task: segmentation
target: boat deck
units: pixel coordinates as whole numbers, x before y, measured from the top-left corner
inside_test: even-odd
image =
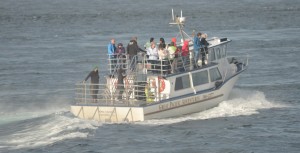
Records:
[[[155,77],[159,79],[159,78],[166,79],[178,76],[185,74],[192,74],[193,72],[208,69],[212,67],[218,67],[219,63],[212,61],[208,60],[207,65],[200,66],[196,66],[189,60],[183,63],[181,59],[183,57],[178,57],[176,60],[177,64],[172,66],[171,61],[167,60],[158,60],[154,62],[152,59],[150,63],[146,55],[140,57],[136,56],[130,61],[128,57],[125,55],[118,58],[110,59],[107,67],[112,68],[106,78],[106,83],[100,84],[78,83],[76,85],[76,105],[99,106],[138,107],[150,105],[162,102],[174,97],[175,96],[170,97],[170,92],[164,93],[159,90],[160,83],[156,83],[155,89],[151,89],[151,93],[149,87],[154,83],[149,81],[149,77]],[[127,76],[123,84],[117,84],[117,71],[120,67],[125,68]],[[239,59],[241,64],[241,68],[234,64],[236,69],[234,73],[238,73],[246,68],[247,62],[247,58],[243,59],[244,60]],[[236,58],[229,57],[231,58],[227,58],[228,63],[233,63]],[[209,90],[216,87],[213,84],[213,87],[208,87],[200,91],[204,91]],[[99,89],[90,89],[91,86],[97,86]],[[118,99],[119,94],[122,94],[122,99]],[[199,92],[199,91],[189,93],[191,94],[195,94]],[[93,90],[98,90],[94,93]],[[227,75],[227,77],[231,75]]]

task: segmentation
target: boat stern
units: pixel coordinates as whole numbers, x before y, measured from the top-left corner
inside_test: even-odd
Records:
[[[101,122],[127,122],[144,121],[144,117],[143,108],[141,107],[125,107],[105,106],[96,106],[78,105],[74,105],[72,106],[71,107],[71,112],[77,117],[84,119],[91,120],[95,120]]]

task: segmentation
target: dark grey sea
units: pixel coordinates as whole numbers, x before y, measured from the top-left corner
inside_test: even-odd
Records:
[[[300,0],[294,0],[175,0],[153,0],[149,1],[135,0],[0,0],[0,152],[7,153],[78,153],[186,153],[300,153],[300,15]],[[209,37],[226,37],[232,40],[228,47],[228,55],[249,55],[249,69],[242,75],[231,93],[229,100],[223,102],[215,108],[202,112],[182,117],[133,123],[110,124],[84,120],[74,117],[70,112],[70,105],[74,102],[75,90],[75,83],[83,80],[90,70],[96,65],[100,66],[100,76],[102,80],[106,74],[104,68],[106,61],[101,60],[107,54],[107,45],[111,38],[115,38],[117,43],[127,44],[132,36],[137,36],[140,47],[153,36],[156,40],[163,36],[168,43],[178,32],[178,28],[169,26],[172,7],[178,15],[181,9],[186,19],[185,31],[190,35],[193,30],[207,33]]]

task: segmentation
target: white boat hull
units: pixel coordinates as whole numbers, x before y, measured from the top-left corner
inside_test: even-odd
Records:
[[[83,119],[94,120],[102,122],[123,122],[127,121],[131,122],[138,121],[142,121],[152,119],[167,118],[180,116],[203,111],[211,108],[217,106],[221,102],[227,99],[234,85],[238,79],[240,72],[238,74],[232,77],[228,80],[219,88],[215,90],[210,90],[202,93],[192,94],[174,99],[175,100],[169,99],[159,103],[155,103],[152,105],[137,107],[112,106],[84,105],[77,105],[71,106],[71,112],[76,116]]]

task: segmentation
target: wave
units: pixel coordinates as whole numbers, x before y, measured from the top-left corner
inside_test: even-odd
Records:
[[[221,102],[218,106],[208,110],[201,112],[177,118],[162,119],[150,120],[136,123],[136,124],[149,125],[160,125],[177,123],[186,121],[195,120],[204,120],[224,117],[245,116],[253,115],[255,114],[259,114],[259,110],[266,109],[276,108],[289,107],[289,106],[267,100],[263,92],[250,90],[234,89],[233,90],[228,100],[226,101]]]
[[[87,138],[91,134],[92,134],[94,130],[101,126],[101,123],[90,121],[83,120],[76,118],[69,112],[58,112],[53,114],[52,114],[35,118],[33,118],[15,123],[7,124],[0,128],[0,134],[2,138],[0,140],[0,149],[11,150],[19,149],[24,148],[31,148],[53,144],[57,142],[69,139],[80,138]],[[1,133],[1,131],[5,131],[5,133]],[[1,130],[3,128],[6,130]]]

